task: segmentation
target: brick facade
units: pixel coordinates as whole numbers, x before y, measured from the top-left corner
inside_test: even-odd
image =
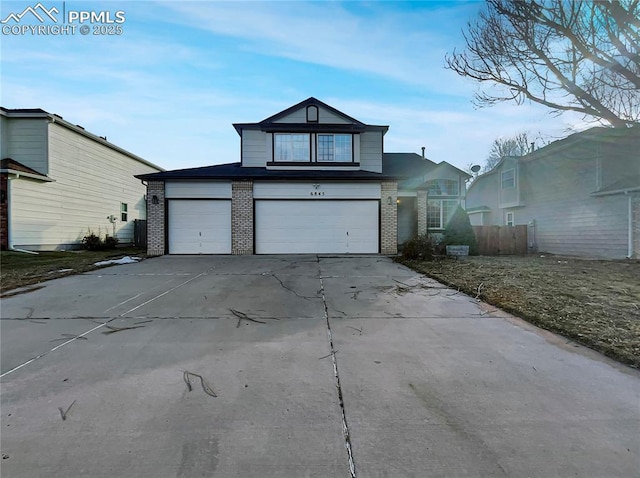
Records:
[[[397,254],[397,182],[393,181],[383,181],[381,184],[381,222],[380,226],[381,234],[381,254],[393,255]]]
[[[418,235],[423,235],[427,234],[428,230],[427,223],[427,190],[417,190],[417,231]]]
[[[8,249],[8,213],[9,201],[7,185],[7,174],[0,174],[0,192],[1,196],[0,203],[0,250],[4,250]]]
[[[147,254],[150,256],[157,256],[165,254],[165,224],[166,220],[165,201],[165,185],[164,181],[149,181],[147,185]]]
[[[232,254],[236,255],[249,254],[254,254],[254,240],[253,219],[254,215],[253,188],[253,181],[248,180],[244,181],[232,181],[232,202],[231,206],[232,224]]]
[[[631,198],[632,202],[632,223],[633,247],[632,258],[636,259],[640,259],[640,196],[635,196]]]

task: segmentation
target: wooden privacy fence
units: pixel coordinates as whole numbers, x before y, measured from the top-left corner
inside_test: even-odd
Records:
[[[527,244],[527,225],[518,225],[516,226],[473,226],[477,241],[480,255],[525,255],[528,249]]]
[[[145,248],[147,247],[147,221],[145,220],[136,219],[134,222],[134,244],[136,247]]]

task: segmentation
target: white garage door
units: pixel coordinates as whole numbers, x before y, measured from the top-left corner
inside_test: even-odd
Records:
[[[231,201],[227,200],[169,200],[168,228],[169,226],[168,241],[170,254],[220,254],[231,253]]]
[[[255,206],[256,254],[291,253],[377,253],[379,249],[379,204],[377,200],[309,200],[305,201],[293,200],[257,200]]]

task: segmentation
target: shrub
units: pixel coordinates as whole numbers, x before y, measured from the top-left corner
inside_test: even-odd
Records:
[[[104,248],[108,250],[111,249],[115,249],[118,244],[119,240],[117,237],[107,236],[106,237],[104,241]]]
[[[467,213],[467,212],[459,205],[454,214],[444,230],[443,245],[465,245],[469,246],[469,255],[478,255],[478,247],[476,238]]]
[[[415,260],[419,259],[426,260],[430,260],[433,258],[434,248],[434,244],[431,237],[425,234],[423,235],[418,235],[404,243],[402,250],[402,258],[409,260]]]
[[[94,233],[90,231],[87,235],[83,237],[82,242],[83,248],[87,250],[94,251],[103,250],[103,243],[100,237]]]
[[[83,237],[82,241],[82,245],[84,249],[91,251],[99,251],[104,250],[115,249],[119,241],[117,237],[106,236],[104,240],[98,235],[91,231]]]

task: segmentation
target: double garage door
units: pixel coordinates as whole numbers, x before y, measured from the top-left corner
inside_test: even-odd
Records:
[[[276,200],[260,199],[255,201],[254,222],[255,252],[259,254],[300,253],[377,253],[379,249],[379,200]],[[168,241],[170,254],[231,254],[231,200],[191,200],[171,199],[168,208]]]
[[[378,201],[374,200],[257,200],[255,204],[255,249],[257,254],[292,253],[377,253],[379,248]]]

